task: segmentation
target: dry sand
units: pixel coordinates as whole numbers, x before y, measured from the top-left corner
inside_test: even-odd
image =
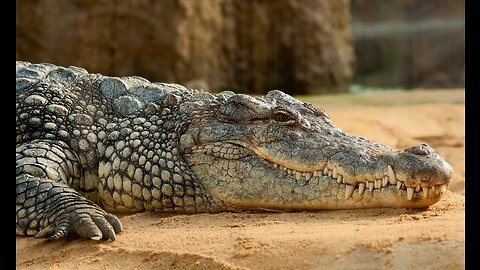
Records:
[[[322,106],[322,98],[312,102],[325,108],[336,125],[347,132],[386,144],[395,149],[400,149],[419,143],[429,143],[455,168],[454,179],[445,198],[428,209],[375,209],[284,213],[256,212],[183,215],[169,215],[154,213],[143,213],[121,217],[124,228],[115,241],[96,242],[82,239],[65,239],[53,242],[23,237],[16,237],[16,265],[18,269],[450,269],[465,269],[465,173],[465,128],[464,91],[440,91],[381,94],[385,100],[405,100],[400,104],[395,103],[391,106],[363,103],[356,105],[341,103],[341,97],[326,98]],[[418,95],[441,97],[425,104],[413,104],[408,100],[419,100]],[[454,99],[456,104],[449,104]]]

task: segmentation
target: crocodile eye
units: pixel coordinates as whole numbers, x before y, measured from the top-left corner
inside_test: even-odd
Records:
[[[277,111],[273,113],[272,119],[276,122],[281,123],[285,123],[290,124],[295,122],[295,117],[293,116],[289,113],[285,111]]]

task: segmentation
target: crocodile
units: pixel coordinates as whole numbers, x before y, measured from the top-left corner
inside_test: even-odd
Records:
[[[93,240],[115,240],[117,234],[122,231],[122,224],[115,214],[148,211],[175,213],[191,213],[233,211],[296,211],[350,209],[382,207],[425,208],[437,203],[445,193],[452,178],[453,168],[427,144],[416,145],[402,150],[396,150],[361,137],[349,135],[334,125],[324,110],[296,99],[278,90],[271,90],[265,95],[255,97],[226,90],[216,94],[201,90],[188,89],[178,84],[153,82],[138,76],[115,77],[89,72],[82,68],[73,66],[67,67],[16,61],[16,235],[55,239],[68,236],[89,238]]]

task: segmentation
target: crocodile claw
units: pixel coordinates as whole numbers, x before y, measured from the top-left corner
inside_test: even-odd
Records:
[[[88,238],[92,240],[116,240],[116,234],[123,230],[119,219],[115,216],[106,212],[94,205],[82,205],[81,208],[74,210],[59,216],[59,220],[55,222],[55,225],[52,224],[39,231],[35,236],[35,238],[48,238],[51,240],[62,238],[73,232],[81,237]],[[69,207],[76,207],[77,205]]]

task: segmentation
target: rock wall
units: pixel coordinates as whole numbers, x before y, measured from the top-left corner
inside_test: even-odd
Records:
[[[74,0],[70,1],[32,0],[18,0],[16,8],[16,59],[34,62],[49,62],[64,66],[74,65],[83,67],[92,72],[118,76],[139,75],[152,81],[173,82],[197,88],[220,90],[228,89],[242,92],[263,93],[271,89],[280,89],[290,93],[314,93],[345,90],[352,77],[354,58],[350,26],[349,1],[309,0],[213,0],[209,1],[173,0],[151,1],[146,0],[108,1]]]

